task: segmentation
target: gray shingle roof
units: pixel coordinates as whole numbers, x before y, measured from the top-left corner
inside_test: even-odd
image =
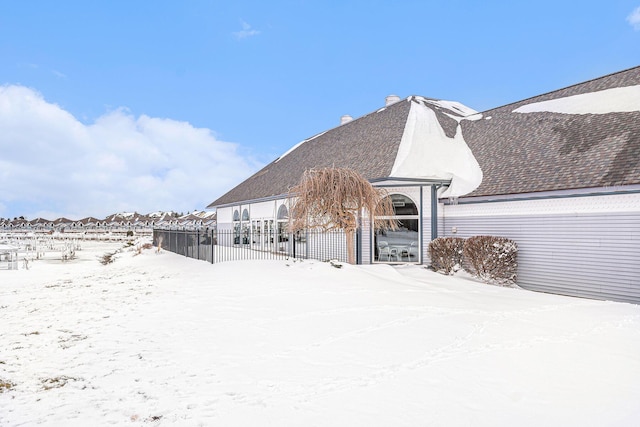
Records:
[[[528,104],[613,88],[640,85],[640,66],[484,112],[481,121],[462,121],[463,136],[480,165],[484,176],[482,184],[468,196],[486,196],[622,185],[640,184],[640,112],[621,112],[602,114],[565,114],[545,112],[525,113],[513,113],[516,108]]]
[[[482,184],[468,196],[486,196],[622,185],[640,184],[640,112],[621,112],[602,114],[565,114],[545,112],[517,113],[512,111],[523,105],[614,88],[640,85],[640,66],[483,112],[481,120],[461,120],[462,134],[482,169],[484,178]],[[369,180],[388,177],[395,161],[411,104],[406,99],[311,138],[285,156],[271,163],[212,203],[208,207],[213,207],[286,194],[299,180],[305,170],[315,167],[348,167],[356,170]],[[418,98],[409,97],[409,101],[420,102],[436,111],[436,116],[446,135],[452,139],[458,122],[449,116],[457,112],[425,103]]]
[[[288,193],[289,189],[298,183],[304,171],[314,167],[348,167],[356,170],[368,179],[388,177],[394,162],[410,108],[410,102],[403,100],[396,103],[330,130],[309,139],[287,155],[271,163],[209,205],[213,207],[242,201],[259,199]]]

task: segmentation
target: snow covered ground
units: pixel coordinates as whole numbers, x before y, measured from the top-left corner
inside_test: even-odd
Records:
[[[96,258],[120,243],[86,243],[75,261],[34,261],[28,270],[0,271],[0,426],[41,425],[329,426],[506,425],[531,426],[638,426],[640,416],[640,306],[550,295],[481,284],[464,277],[446,277],[415,266],[336,266],[316,261],[242,261],[214,265],[168,253],[122,251],[113,264],[101,265]]]

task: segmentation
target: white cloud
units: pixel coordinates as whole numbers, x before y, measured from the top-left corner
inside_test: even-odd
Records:
[[[90,215],[100,217],[119,211],[137,211],[143,213],[159,210],[187,211],[201,209],[259,167],[256,162],[241,155],[236,144],[218,140],[209,129],[195,128],[189,123],[143,115],[136,117],[125,109],[118,109],[103,115],[92,124],[86,125],[58,106],[48,102],[37,91],[21,86],[0,86],[0,201],[0,217],[24,215],[29,218],[44,216],[53,219],[58,216],[77,218]]]
[[[51,70],[52,73],[57,77],[62,78],[66,78],[67,76],[63,73],[56,70]]]
[[[234,32],[233,35],[238,39],[242,39],[246,38],[260,34],[260,31],[253,29],[252,29],[251,25],[245,22],[246,21],[241,21],[242,30],[237,32]]]
[[[627,17],[627,21],[628,21],[630,25],[632,25],[635,30],[640,30],[640,7],[638,7]]]
[[[38,64],[30,63],[17,63],[18,67],[35,69],[39,68],[39,66]]]

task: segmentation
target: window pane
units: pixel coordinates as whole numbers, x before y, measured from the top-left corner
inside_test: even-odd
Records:
[[[417,207],[413,201],[409,198],[405,196],[397,194],[394,194],[389,197],[391,197],[396,215],[418,215],[418,211]]]
[[[395,215],[392,217],[398,221],[398,229],[394,230],[377,230],[374,236],[374,260],[385,262],[418,262],[419,254],[418,247],[419,243],[419,220],[415,218],[406,218],[410,216],[418,216],[418,211],[417,206],[409,197],[398,194],[394,194],[390,196],[394,207]]]
[[[282,204],[278,210],[277,219],[280,220],[288,219],[288,210],[286,206]]]

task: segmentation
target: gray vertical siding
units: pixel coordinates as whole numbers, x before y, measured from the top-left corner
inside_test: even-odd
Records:
[[[640,303],[640,212],[563,214],[549,215],[468,216],[455,217],[456,206],[446,206],[440,227],[444,235],[468,238],[475,235],[497,235],[515,240],[519,247],[519,263],[517,284],[523,288],[538,291],[589,298]],[[457,227],[457,233],[452,234],[452,227]]]
[[[423,191],[422,210],[421,237],[422,235],[422,254],[421,263],[426,265],[430,264],[428,249],[430,243],[436,236],[432,235],[435,230],[440,236],[440,229],[433,230],[432,226],[433,210],[432,199],[432,192],[430,187],[425,187]],[[440,223],[443,204],[436,203],[436,214],[438,228]]]
[[[433,239],[431,227],[431,215],[423,217],[422,225],[422,264],[429,265],[431,264],[429,256],[428,249],[430,243]],[[438,231],[439,235],[441,235],[439,229]]]
[[[373,259],[373,255],[372,248],[373,250],[372,234],[371,221],[366,217],[362,218],[361,231],[361,260],[362,264],[371,264]]]

